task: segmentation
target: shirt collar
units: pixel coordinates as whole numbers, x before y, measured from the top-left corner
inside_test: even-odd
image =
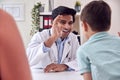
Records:
[[[105,37],[105,36],[109,35],[108,32],[107,32],[103,31],[105,32],[100,32],[96,33],[89,38],[89,40],[91,40],[97,38]]]

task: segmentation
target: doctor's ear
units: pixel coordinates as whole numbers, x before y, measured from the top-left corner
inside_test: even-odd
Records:
[[[51,24],[53,24],[53,20],[51,20]]]

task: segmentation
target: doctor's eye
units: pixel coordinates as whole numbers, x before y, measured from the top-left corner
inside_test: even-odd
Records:
[[[60,20],[60,24],[64,25],[65,23],[66,25],[66,21],[64,20]]]
[[[73,21],[71,21],[67,24],[72,25],[73,23]]]

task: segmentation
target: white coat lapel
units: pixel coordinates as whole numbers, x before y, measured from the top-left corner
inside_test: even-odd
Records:
[[[64,46],[63,55],[61,62],[64,60],[69,53],[71,48],[71,43],[69,39],[65,42]]]

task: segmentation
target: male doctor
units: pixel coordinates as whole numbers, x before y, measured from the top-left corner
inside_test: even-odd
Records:
[[[43,30],[42,32],[38,32],[34,35],[29,44],[27,50],[27,54],[30,66],[32,70],[37,69],[44,69],[44,72],[48,72],[52,71],[57,72],[69,70],[68,71],[74,70],[78,70],[78,68],[76,60],[76,50],[78,49],[79,45],[77,38],[78,37],[71,32],[73,27],[73,23],[75,22],[75,17],[76,11],[73,9],[64,6],[60,6],[56,8],[52,11],[52,20],[53,18],[52,24],[52,28],[50,29]]]

